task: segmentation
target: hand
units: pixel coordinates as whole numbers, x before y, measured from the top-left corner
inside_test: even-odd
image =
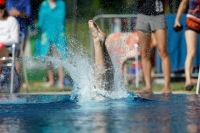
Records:
[[[9,13],[11,14],[9,15],[16,17],[20,16],[21,13],[16,9],[14,8],[12,8]]]
[[[175,32],[179,32],[182,31],[183,27],[180,23],[179,21],[175,20],[174,28],[173,28]]]
[[[180,27],[181,25],[179,21],[177,20],[175,20],[174,27]]]

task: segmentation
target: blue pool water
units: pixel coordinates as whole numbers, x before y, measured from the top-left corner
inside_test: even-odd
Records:
[[[126,98],[112,99],[106,99],[98,101],[93,100],[89,101],[78,102],[75,100],[70,100],[70,95],[0,95],[0,133],[162,133],[200,133],[200,96],[196,95],[173,94],[169,96],[165,96],[156,94],[151,97],[151,100],[143,99],[130,96]]]
[[[73,80],[73,87],[71,95],[64,94],[60,95],[22,95],[18,94],[14,95],[0,95],[0,133],[196,133],[200,132],[200,96],[196,95],[186,95],[174,94],[167,96],[157,94],[148,97],[148,99],[142,99],[129,92],[126,86],[125,86],[123,77],[116,64],[113,63],[115,69],[114,78],[114,86],[107,91],[101,88],[94,88],[95,84],[96,84],[93,60],[79,50],[77,50],[77,45],[70,45],[76,47],[68,51],[68,57],[66,60],[62,60],[55,58],[46,58],[42,60],[39,58],[34,59],[37,63],[38,70],[42,69],[44,65],[50,61],[54,64],[55,68],[59,66],[64,66]],[[34,60],[31,58],[27,58],[26,62],[29,67],[29,61]]]

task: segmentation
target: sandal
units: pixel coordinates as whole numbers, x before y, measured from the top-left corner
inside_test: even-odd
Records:
[[[187,91],[191,91],[194,87],[194,85],[192,84],[188,84],[190,85],[186,85],[185,88]]]

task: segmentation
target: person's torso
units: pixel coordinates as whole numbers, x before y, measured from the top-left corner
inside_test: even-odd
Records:
[[[9,17],[5,20],[0,20],[0,42],[4,42],[6,40],[10,38],[10,36],[11,32],[12,32],[10,28],[13,20],[15,18]]]
[[[138,0],[138,12],[139,14],[150,15],[157,15],[164,14],[164,0]]]
[[[189,0],[189,4],[188,15],[186,16],[192,16],[197,18],[200,19],[200,0]]]
[[[43,4],[43,9],[42,13],[43,19],[42,17],[43,21],[43,24],[41,25],[43,29],[46,33],[47,34],[47,38],[53,42],[56,40],[57,40],[58,36],[64,31],[64,27],[65,27],[64,21],[62,21],[59,19],[61,14],[60,13],[62,9],[60,7],[62,3],[60,2],[56,2],[56,6],[53,8],[51,8],[49,4],[47,2]]]
[[[24,13],[30,17],[31,15],[30,1],[28,0],[6,0],[6,4],[7,2],[6,7],[9,12],[12,8],[18,9],[17,10]],[[22,31],[25,35],[26,37],[28,33],[28,31],[29,19],[25,18],[17,17],[16,18],[20,26],[20,31]]]

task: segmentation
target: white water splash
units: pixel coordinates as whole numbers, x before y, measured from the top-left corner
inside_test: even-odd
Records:
[[[130,95],[122,79],[122,73],[120,73],[116,68],[114,75],[114,84],[113,88],[110,88],[110,91],[94,88],[95,84],[94,72],[94,68],[92,59],[87,55],[79,48],[76,47],[75,50],[71,49],[69,49],[67,53],[68,57],[68,58],[64,59],[60,59],[57,57],[46,57],[45,59],[29,57],[26,57],[26,65],[29,65],[28,61],[32,60],[36,61],[39,68],[42,66],[46,66],[51,61],[54,66],[54,67],[63,66],[68,72],[73,80],[73,89],[71,93],[71,100],[78,99],[79,103],[81,101],[91,101],[91,99],[100,100],[104,99],[105,97],[108,98],[114,99],[125,98],[129,96]]]

